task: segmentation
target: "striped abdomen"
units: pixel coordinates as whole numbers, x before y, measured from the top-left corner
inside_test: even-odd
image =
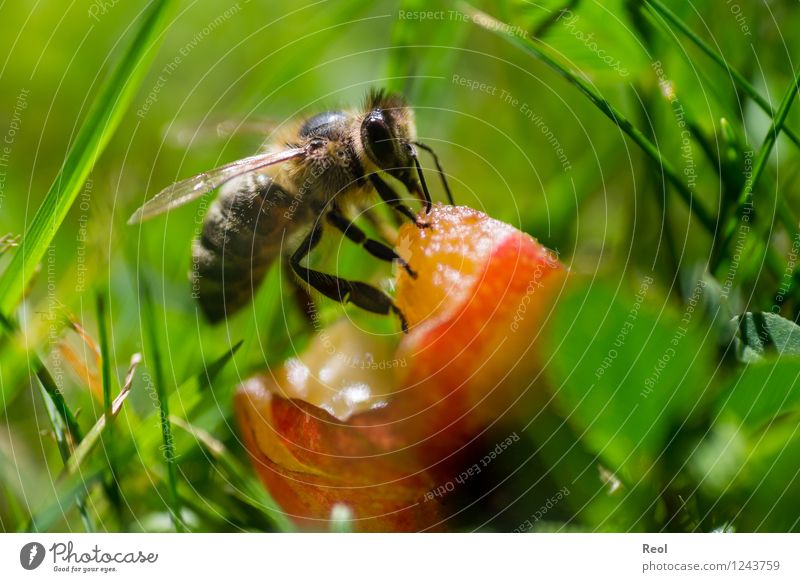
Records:
[[[193,298],[197,299],[208,320],[214,323],[233,314],[249,303],[274,259],[279,255],[283,232],[303,223],[304,209],[299,201],[265,174],[252,174],[225,186],[209,209],[204,221],[202,234],[194,241],[191,278]]]

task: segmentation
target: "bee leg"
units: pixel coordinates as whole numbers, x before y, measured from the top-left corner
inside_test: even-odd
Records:
[[[367,252],[379,259],[390,262],[397,261],[400,266],[413,278],[417,278],[417,273],[411,268],[405,260],[401,257],[389,246],[379,241],[368,238],[364,232],[336,209],[331,209],[326,216],[328,221],[345,235],[349,239],[357,244],[361,245]]]
[[[435,152],[430,146],[417,141],[414,145],[428,152],[433,157],[437,170],[440,175],[446,195],[450,204],[454,206],[455,204],[445,173],[437,154]],[[576,0],[570,0],[574,2]]]
[[[292,293],[296,304],[305,317],[306,321],[313,326],[315,321],[316,309],[313,299],[309,293],[307,287],[303,285],[299,282],[291,268],[286,268],[287,278],[291,287]]]
[[[369,176],[372,183],[382,200],[394,208],[394,209],[414,222],[417,227],[422,228],[426,228],[431,225],[419,219],[408,207],[401,203],[399,197],[389,184],[388,184],[376,174],[372,174]]]
[[[347,280],[328,274],[313,270],[300,263],[320,241],[323,229],[317,225],[290,258],[290,264],[294,272],[311,287],[315,289],[327,297],[341,303],[351,303],[369,312],[386,315],[393,313],[399,317],[404,334],[408,332],[407,321],[402,313],[389,296],[379,289],[366,283]]]

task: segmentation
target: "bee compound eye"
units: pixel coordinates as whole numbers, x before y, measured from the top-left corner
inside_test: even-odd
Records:
[[[391,163],[395,154],[395,146],[393,136],[389,127],[381,112],[372,112],[365,120],[362,126],[362,138],[365,148],[372,158],[376,160],[379,164]]]
[[[382,117],[368,119],[366,126],[366,130],[369,141],[374,145],[383,145],[391,141],[392,136],[386,123]]]

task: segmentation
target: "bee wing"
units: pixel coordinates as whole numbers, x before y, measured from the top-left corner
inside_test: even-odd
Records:
[[[283,124],[277,120],[265,118],[249,119],[243,121],[222,118],[199,125],[190,123],[172,125],[164,133],[164,138],[177,147],[185,148],[190,145],[218,142],[222,138],[256,136],[267,138],[275,133]]]
[[[293,148],[278,152],[273,152],[251,156],[199,174],[171,185],[164,189],[138,209],[128,220],[128,224],[134,224],[139,223],[196,199],[237,177],[263,168],[290,160],[306,156],[306,148]]]

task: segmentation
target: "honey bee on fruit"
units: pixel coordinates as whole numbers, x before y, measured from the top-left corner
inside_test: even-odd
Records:
[[[205,216],[201,234],[193,244],[192,280],[201,309],[209,321],[217,322],[247,306],[269,268],[288,240],[288,264],[299,279],[329,298],[380,314],[397,314],[404,332],[408,329],[405,318],[388,294],[371,285],[316,271],[301,263],[322,238],[324,226],[334,227],[379,260],[395,261],[413,277],[417,274],[390,246],[370,238],[347,216],[352,205],[365,202],[375,194],[422,229],[427,226],[403,202],[383,176],[392,177],[423,202],[427,213],[431,207],[431,199],[417,154],[417,147],[432,154],[451,205],[452,197],[440,163],[430,147],[417,141],[413,112],[401,96],[373,90],[360,111],[327,111],[298,122],[263,152],[202,173],[169,186],[139,208],[128,221],[132,225],[181,206],[221,186],[220,193]]]

